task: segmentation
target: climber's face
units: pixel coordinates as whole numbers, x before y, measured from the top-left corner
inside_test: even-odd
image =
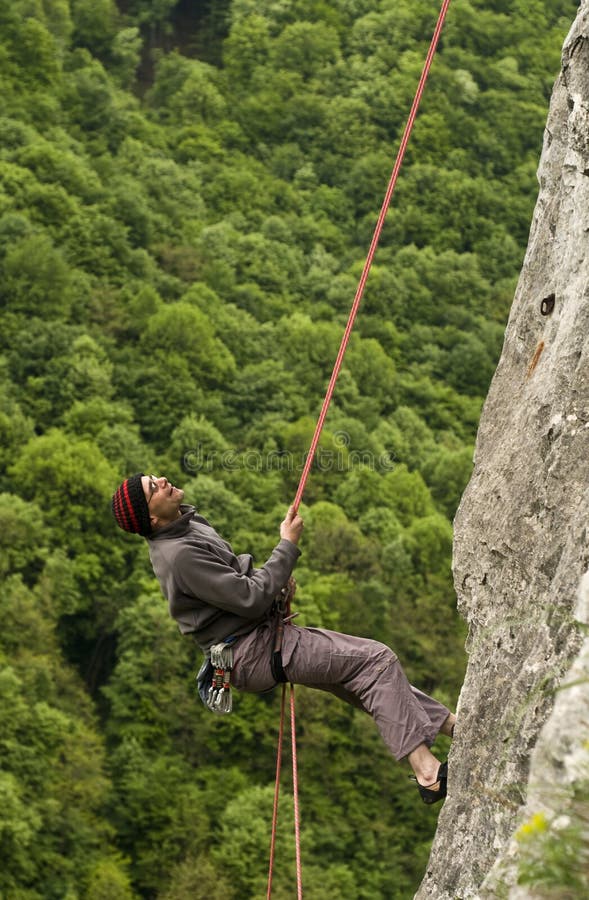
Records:
[[[165,476],[143,475],[142,480],[142,485],[150,514],[151,523],[154,528],[161,527],[177,518],[180,513],[180,505],[184,496],[184,491],[172,485]]]

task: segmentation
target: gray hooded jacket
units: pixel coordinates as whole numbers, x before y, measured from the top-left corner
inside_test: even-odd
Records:
[[[212,645],[232,635],[246,634],[266,619],[274,600],[287,583],[300,552],[297,546],[289,540],[281,539],[262,568],[254,568],[252,556],[248,554],[235,555],[231,547],[192,506],[182,504],[180,509],[182,514],[176,521],[158,530],[147,538],[153,570],[168,601],[171,616],[175,619],[182,633],[191,633],[201,648],[207,653]]]

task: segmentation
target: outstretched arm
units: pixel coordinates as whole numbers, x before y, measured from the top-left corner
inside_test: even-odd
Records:
[[[303,521],[290,507],[280,527],[281,538],[264,565],[248,574],[240,573],[225,563],[216,555],[205,548],[193,546],[186,546],[177,557],[175,574],[178,585],[187,594],[218,608],[248,618],[258,618],[268,611],[277,595],[287,583],[300,553],[297,544],[303,529]]]

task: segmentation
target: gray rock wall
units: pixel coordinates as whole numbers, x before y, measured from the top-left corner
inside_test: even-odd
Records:
[[[454,574],[459,606],[469,625],[467,674],[458,706],[459,723],[450,759],[449,796],[442,811],[428,869],[417,897],[429,900],[523,895],[511,886],[518,876],[512,835],[527,815],[531,755],[554,708],[556,690],[581,649],[581,634],[574,617],[580,581],[589,563],[589,2],[582,0],[577,18],[564,44],[562,70],[554,88],[539,169],[540,189],[526,255],[507,328],[503,352],[484,407],[477,440],[474,471],[455,521]],[[557,729],[569,731],[557,753],[575,753],[589,737],[589,721],[581,728],[576,717],[560,710]],[[537,778],[550,779],[550,765],[536,772]],[[551,762],[556,772],[566,764],[557,755]]]
[[[516,884],[523,864],[531,861],[552,890],[551,897],[586,898],[589,894],[589,827],[587,793],[589,782],[589,632],[585,628],[585,637],[579,654],[559,687],[552,712],[542,731],[532,754],[526,807],[523,816],[523,826],[510,843],[505,853],[501,854],[480,888],[479,896],[490,900],[505,895],[511,900],[526,900],[538,897],[537,884]],[[589,626],[589,573],[586,573],[581,582],[577,612],[578,621]],[[554,854],[546,846],[547,840],[552,848],[557,847],[558,870],[549,858]],[[584,828],[580,846],[573,830],[579,825]],[[562,861],[565,865],[565,874],[560,871]]]

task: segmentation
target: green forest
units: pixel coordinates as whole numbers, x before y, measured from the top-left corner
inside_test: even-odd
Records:
[[[259,566],[267,559],[296,487],[439,9],[432,0],[0,0],[0,608],[0,899],[14,900],[256,900],[265,896],[280,696],[235,695],[233,715],[216,718],[199,701],[194,680],[202,655],[170,618],[142,539],[116,529],[109,498],[121,479],[137,471],[167,475],[239,552],[252,552]],[[465,627],[457,615],[451,572],[452,518],[470,473],[478,418],[497,360],[531,221],[544,124],[563,41],[576,13],[575,0],[453,0],[301,509],[306,525],[297,571],[297,622],[377,638],[394,648],[412,682],[454,708],[465,670]],[[423,876],[437,813],[421,804],[407,766],[390,758],[370,718],[323,693],[299,688],[297,698],[304,893],[307,900],[397,900],[411,897]],[[286,757],[273,896],[279,900],[295,897],[292,806]],[[442,737],[435,749],[443,759],[450,745]]]

